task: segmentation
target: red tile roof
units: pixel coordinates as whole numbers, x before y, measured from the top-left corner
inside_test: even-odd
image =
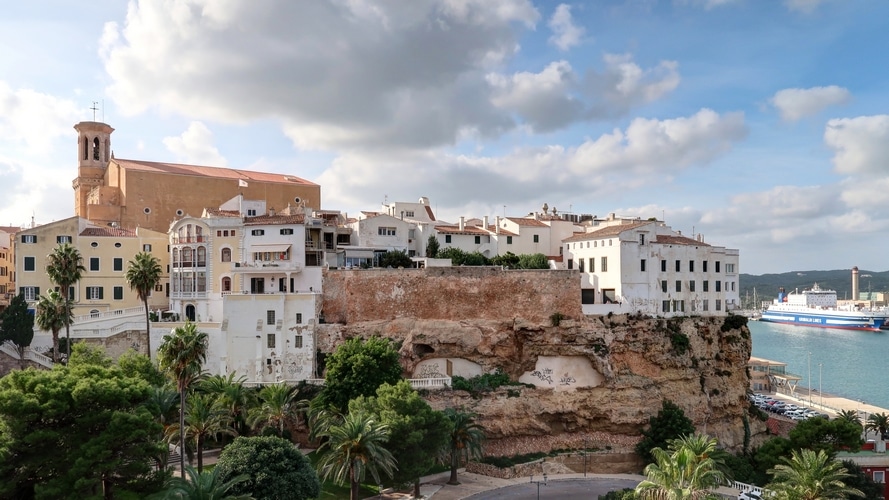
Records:
[[[80,234],[80,236],[103,237],[136,237],[136,232],[134,230],[122,228],[106,227],[86,227]]]
[[[438,233],[445,234],[453,234],[476,235],[490,235],[491,233],[487,230],[478,226],[472,226],[464,225],[464,229],[460,230],[458,225],[439,225],[434,227]]]
[[[595,231],[583,233],[576,233],[572,236],[561,241],[565,242],[570,242],[583,241],[608,237],[614,237],[626,231],[640,227],[647,224],[653,223],[649,221],[644,221],[642,222],[638,222],[626,224],[620,224],[604,227]]]
[[[261,172],[227,168],[168,163],[121,159],[117,158],[112,160],[123,168],[128,170],[164,173],[168,174],[196,176],[238,180],[272,183],[280,183],[297,184],[310,186],[316,184],[301,178],[291,175]]]
[[[22,230],[23,228],[16,226],[0,226],[0,231],[6,232],[9,233],[16,233]]]
[[[430,206],[426,205],[425,208],[428,216],[431,221],[436,221],[436,219],[432,210]]]
[[[701,246],[711,246],[708,244],[694,239],[679,235],[658,235],[653,243],[663,244],[678,245]]]
[[[507,217],[505,218],[515,223],[520,226],[539,227],[549,227],[548,225],[538,220],[531,218]]]

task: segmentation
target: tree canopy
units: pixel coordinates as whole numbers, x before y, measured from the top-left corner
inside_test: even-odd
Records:
[[[27,304],[23,294],[20,293],[11,300],[10,304],[0,315],[0,343],[9,342],[14,346],[18,353],[22,369],[25,365],[24,354],[25,348],[31,345],[34,334],[33,330],[34,320],[34,316],[28,311]]]
[[[222,451],[216,466],[221,480],[225,481],[243,474],[247,475],[248,479],[233,486],[229,493],[249,495],[258,499],[290,499],[299,500],[319,497],[320,491],[320,483],[317,475],[309,461],[293,443],[275,436],[262,437],[239,437]]]
[[[396,384],[402,377],[402,368],[400,364],[400,356],[390,340],[379,337],[372,337],[366,341],[359,338],[349,339],[326,358],[326,367],[325,386],[313,405],[325,407],[332,406],[340,412],[345,412],[351,399],[361,396],[372,396],[383,383]]]
[[[663,400],[661,409],[656,416],[649,417],[649,427],[643,431],[643,437],[636,447],[636,451],[648,464],[655,460],[651,452],[655,448],[667,449],[671,440],[694,433],[694,427],[691,420],[685,416],[684,411],[674,403],[668,400]]]
[[[402,267],[407,268],[414,267],[413,262],[406,251],[402,250],[392,250],[381,254],[377,263],[378,267],[387,268],[389,267],[394,268]]]
[[[426,249],[426,257],[431,258],[437,258],[440,247],[438,240],[434,234],[430,234],[427,240]]]

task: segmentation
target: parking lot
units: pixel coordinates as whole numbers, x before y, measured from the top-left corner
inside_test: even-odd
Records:
[[[805,420],[809,418],[831,418],[831,415],[808,407],[799,405],[791,401],[780,398],[781,396],[756,393],[749,396],[750,400],[761,410],[783,416],[786,418],[797,421]]]

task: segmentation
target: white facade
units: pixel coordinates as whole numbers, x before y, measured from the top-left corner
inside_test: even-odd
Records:
[[[606,314],[610,312],[638,312],[654,316],[723,315],[739,306],[739,254],[737,250],[708,245],[700,239],[686,238],[660,222],[616,220],[590,232],[564,239],[565,266],[570,269],[578,269],[581,273],[582,306],[585,314]]]

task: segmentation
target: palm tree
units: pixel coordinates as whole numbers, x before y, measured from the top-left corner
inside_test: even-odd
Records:
[[[275,426],[279,436],[283,437],[284,426],[286,421],[293,416],[301,409],[307,406],[308,402],[296,400],[298,394],[295,387],[287,386],[283,384],[276,384],[263,387],[258,394],[259,405],[249,412],[247,421],[250,426],[258,430],[271,426]]]
[[[148,305],[148,299],[155,286],[159,283],[162,273],[162,269],[158,258],[147,252],[139,252],[132,260],[128,262],[125,278],[131,289],[136,291],[138,297],[143,303],[145,309],[146,331],[146,342],[147,352],[150,358],[152,352],[150,338],[150,319]]]
[[[391,454],[384,446],[389,437],[388,427],[375,421],[372,416],[361,412],[347,414],[342,423],[330,425],[321,437],[328,438],[318,449],[320,456],[317,466],[321,476],[326,480],[331,479],[339,484],[350,483],[350,500],[358,500],[359,485],[364,481],[367,472],[370,472],[376,482],[380,483],[380,471],[391,477],[395,466],[395,460]]]
[[[52,332],[53,346],[53,362],[59,362],[59,332],[64,325],[70,324],[73,318],[73,313],[70,301],[66,301],[58,291],[50,290],[46,294],[39,297],[36,307],[36,311],[35,324],[42,330],[49,330]]]
[[[162,430],[159,438],[166,436],[168,428],[175,422],[178,411],[177,401],[179,396],[176,390],[168,385],[162,386],[152,386],[149,391],[149,397],[143,404],[148,410],[157,422],[162,425]],[[169,449],[168,449],[157,458],[159,469],[163,470],[166,469],[169,456]]]
[[[706,499],[719,497],[710,490],[725,483],[727,477],[720,467],[721,463],[710,456],[717,450],[717,440],[704,435],[690,435],[672,441],[668,450],[657,448],[650,450],[655,461],[645,468],[646,479],[639,483],[635,490],[639,497],[645,499],[671,500],[690,499]]]
[[[58,245],[47,257],[46,273],[51,282],[58,286],[65,303],[70,305],[72,299],[69,295],[70,287],[80,281],[82,272],[86,270],[83,264],[82,256],[77,248],[67,243]],[[71,351],[70,334],[70,326],[71,320],[68,318],[65,322],[67,349],[67,357],[70,358]]]
[[[785,499],[802,500],[813,500],[827,498],[834,499],[847,498],[851,496],[865,496],[860,490],[846,486],[843,480],[851,476],[840,462],[831,459],[829,455],[822,449],[817,452],[807,449],[793,450],[790,458],[783,457],[784,464],[777,465],[767,472],[773,476],[773,481],[765,487],[776,494],[772,497],[781,500]]]
[[[247,434],[248,428],[246,422],[248,409],[253,407],[256,397],[255,391],[244,385],[247,379],[245,375],[236,379],[234,371],[227,376],[217,375],[210,376],[202,380],[197,390],[212,395],[220,405],[226,408],[232,420],[233,427],[239,435]]]
[[[866,425],[865,426],[865,430],[872,430],[878,432],[881,439],[886,439],[886,434],[889,429],[889,414],[883,413],[876,413],[868,416]]]
[[[151,496],[152,499],[177,500],[254,500],[250,495],[231,495],[227,494],[233,487],[251,479],[247,474],[242,474],[224,482],[219,477],[220,468],[216,468],[206,473],[201,473],[189,465],[186,469],[187,477],[172,477],[167,480],[165,490],[159,494]]]
[[[448,484],[453,485],[460,484],[457,479],[457,471],[461,458],[467,461],[473,458],[480,457],[482,452],[481,445],[485,438],[483,427],[474,421],[475,415],[450,408],[444,410],[445,416],[453,423],[448,447],[444,450],[445,456],[450,460],[451,472]]]
[[[197,455],[197,473],[203,472],[203,455],[204,444],[207,438],[220,434],[236,435],[231,425],[231,419],[226,409],[213,401],[211,396],[204,394],[192,394],[185,416],[185,433],[186,437],[193,440],[194,448]],[[181,428],[176,423],[167,428],[167,439],[172,442],[179,436]]]
[[[849,422],[858,424],[861,427],[862,423],[858,413],[856,410],[841,410],[838,414],[836,418],[842,420]]]
[[[165,335],[158,349],[158,359],[160,369],[167,372],[175,380],[180,399],[179,421],[180,469],[181,477],[185,475],[184,466],[185,434],[185,408],[186,392],[189,387],[201,374],[203,364],[206,360],[208,348],[208,335],[203,332],[199,332],[194,324],[190,322],[186,322],[185,326],[174,329],[169,335]]]

